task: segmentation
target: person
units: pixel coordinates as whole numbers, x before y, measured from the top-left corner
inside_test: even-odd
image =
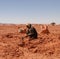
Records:
[[[37,39],[37,32],[35,28],[30,24],[26,24],[26,28],[24,29],[20,29],[19,32],[20,33],[24,34],[23,33],[27,34],[22,36],[24,37],[21,37],[22,41],[21,39],[20,42],[18,45],[22,47],[23,46],[29,42],[26,42],[34,39]],[[26,39],[26,40],[25,42],[24,38],[28,38],[30,39]],[[27,32],[25,32],[25,31],[26,31]]]
[[[37,37],[37,32],[35,28],[30,24],[26,24],[27,30],[26,29],[26,34],[29,38],[36,39]]]

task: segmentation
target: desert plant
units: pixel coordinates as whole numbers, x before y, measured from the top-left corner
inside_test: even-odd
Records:
[[[50,24],[54,26],[54,25],[57,23],[53,22]]]

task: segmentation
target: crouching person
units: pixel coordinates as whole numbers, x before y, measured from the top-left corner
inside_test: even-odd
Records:
[[[30,24],[26,24],[27,30],[26,31],[26,35],[31,39],[37,39],[37,32],[35,28]]]
[[[37,32],[35,28],[30,24],[26,24],[26,28],[24,29],[20,29],[19,32],[20,33],[24,34],[23,33],[26,35],[22,35],[24,36],[20,38],[23,40],[20,41],[19,46],[24,46],[24,45],[29,43],[30,40],[37,39]],[[26,40],[25,41],[25,39],[26,39]]]

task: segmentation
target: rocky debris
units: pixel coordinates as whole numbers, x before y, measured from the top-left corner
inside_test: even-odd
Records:
[[[12,33],[11,33],[11,29],[9,29],[10,32],[8,33],[7,33],[2,29],[4,31],[2,35],[0,33],[0,59],[60,59],[60,30],[58,33],[57,30],[58,32],[58,27],[55,31],[56,33],[52,33],[52,31],[48,29],[50,33],[48,35],[44,33],[43,35],[41,32],[40,33],[39,31],[38,38],[34,40],[32,39],[33,40],[29,40],[29,38],[25,38],[23,39],[20,37],[24,37],[24,34],[16,32]],[[40,31],[40,27],[39,29],[37,26],[36,24],[36,29],[37,28],[38,28],[37,32],[39,30]],[[14,31],[19,30],[14,28],[15,29],[13,29]],[[22,27],[24,27],[23,25]],[[6,31],[8,32],[8,30]]]
[[[41,33],[44,34],[49,34],[50,33],[47,25],[42,25],[41,28]]]

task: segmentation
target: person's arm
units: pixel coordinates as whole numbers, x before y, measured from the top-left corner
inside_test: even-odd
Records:
[[[34,28],[31,28],[28,34],[29,35],[33,35],[34,33]]]

